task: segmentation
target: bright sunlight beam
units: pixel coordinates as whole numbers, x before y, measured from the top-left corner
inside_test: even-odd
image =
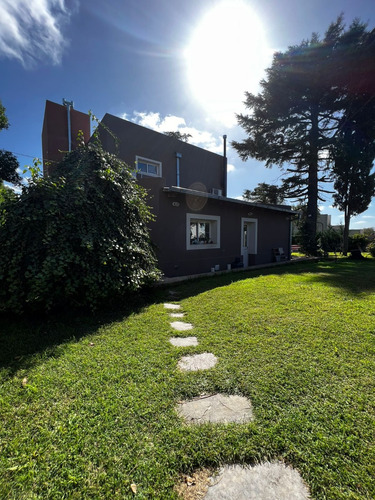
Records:
[[[225,0],[207,12],[194,32],[190,43],[186,51],[188,78],[194,96],[201,102],[210,118],[214,118],[227,126],[234,126],[236,122],[235,114],[243,111],[244,91],[257,92],[259,82],[264,75],[264,70],[271,62],[270,50],[267,48],[263,26],[254,12],[244,0]]]

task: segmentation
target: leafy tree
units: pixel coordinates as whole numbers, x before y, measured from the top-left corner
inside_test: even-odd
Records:
[[[285,198],[284,192],[282,188],[275,185],[264,183],[260,183],[252,190],[244,190],[243,199],[249,201],[257,203],[278,205],[283,203]]]
[[[355,88],[346,86],[348,54],[361,53],[363,42],[367,35],[366,26],[355,20],[346,32],[341,15],[328,29],[322,41],[315,33],[310,39],[290,48],[284,53],[276,53],[271,66],[267,71],[267,78],[261,81],[261,92],[257,95],[247,92],[245,104],[252,113],[237,115],[239,123],[248,135],[244,142],[232,142],[241,158],[245,160],[250,157],[266,162],[266,167],[277,165],[282,168],[286,177],[284,184],[287,197],[306,201],[307,213],[303,230],[306,250],[313,255],[317,252],[316,227],[318,211],[318,200],[325,191],[320,184],[330,180],[330,170],[332,163],[331,149],[336,139],[336,135],[342,123],[341,118],[344,111],[349,111],[349,91],[357,92]]]
[[[370,244],[374,242],[375,242],[375,232],[374,228],[364,228],[362,232]]]
[[[375,194],[375,174],[371,173],[373,165],[375,149],[373,140],[366,139],[362,133],[357,130],[352,130],[353,126],[351,121],[345,128],[343,133],[342,142],[338,142],[338,146],[335,153],[335,161],[333,169],[334,183],[335,192],[333,196],[335,206],[344,212],[344,230],[343,253],[347,255],[348,248],[350,220],[352,216],[358,215],[367,210],[372,198]]]
[[[14,154],[8,151],[4,150],[0,150],[0,181],[5,181],[13,184],[20,185],[22,180],[21,176],[18,174],[17,170],[19,167],[19,163],[17,159]]]
[[[165,135],[181,140],[187,143],[192,136],[192,135],[188,133],[182,133],[179,131],[167,131],[169,132],[165,132]]]
[[[338,132],[336,136],[336,141],[332,148],[332,154],[334,161],[332,172],[335,192],[333,196],[335,206],[344,213],[344,244],[343,253],[347,256],[350,220],[352,216],[358,215],[367,210],[372,198],[375,194],[375,175],[372,171],[375,154],[375,102],[373,98],[369,100],[366,92],[352,92],[353,87],[357,84],[358,78],[348,74],[347,85],[349,91],[346,96],[347,108],[342,115]],[[362,43],[368,42],[369,36]],[[375,47],[375,30],[373,43]],[[353,61],[347,61],[348,64]]]
[[[21,184],[21,178],[17,171],[19,167],[19,163],[17,159],[10,151],[0,150],[0,184],[4,181],[9,182],[15,184]],[[7,117],[5,113],[5,109],[0,100],[0,131],[9,127],[9,123]]]
[[[5,129],[7,129],[9,125],[7,117],[5,113],[5,107],[3,106],[1,100],[0,102],[0,130]]]
[[[0,210],[2,209],[1,205],[4,203],[7,203],[17,198],[13,190],[6,186],[1,183],[0,184]]]
[[[151,214],[145,203],[145,192],[133,179],[129,168],[117,158],[101,149],[98,145],[90,144],[67,154],[51,177],[43,178],[33,175],[30,185],[24,188],[17,202],[8,203],[0,221],[0,279],[2,283],[0,290],[0,311],[10,311],[20,313],[24,311],[46,311],[62,306],[88,306],[94,310],[102,301],[125,296],[159,277],[147,227]]]

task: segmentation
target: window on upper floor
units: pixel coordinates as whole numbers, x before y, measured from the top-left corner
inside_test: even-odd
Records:
[[[187,213],[187,231],[186,238],[188,250],[211,249],[220,248],[220,216],[202,215],[191,214]]]
[[[161,162],[137,156],[136,155],[136,167],[137,173],[144,175],[157,177],[161,177],[162,171],[162,164]]]

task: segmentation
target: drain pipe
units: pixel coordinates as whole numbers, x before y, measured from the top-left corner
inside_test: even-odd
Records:
[[[176,152],[176,186],[179,187],[180,187],[180,159],[182,158],[182,154]]]
[[[71,117],[70,112],[74,107],[74,102],[72,101],[67,101],[64,97],[63,99],[63,105],[67,107],[67,113],[68,133],[68,149],[69,153],[72,149],[71,132]]]
[[[223,156],[223,189],[224,195],[226,198],[227,194],[227,157],[226,148],[227,142],[226,144],[227,139],[227,135],[223,135],[223,149],[224,147]]]

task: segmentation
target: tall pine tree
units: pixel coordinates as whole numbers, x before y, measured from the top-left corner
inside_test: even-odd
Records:
[[[347,85],[347,60],[353,53],[358,52],[366,34],[366,25],[355,20],[346,32],[341,15],[328,29],[322,41],[315,33],[310,39],[290,48],[284,53],[276,53],[271,66],[267,71],[267,78],[261,81],[261,92],[257,95],[246,93],[246,107],[250,110],[250,115],[238,114],[238,121],[248,135],[244,142],[232,142],[241,158],[245,160],[250,157],[266,162],[267,168],[278,164],[285,173],[284,185],[286,197],[298,199],[302,201],[306,200],[307,209],[302,231],[304,249],[313,255],[317,252],[316,227],[320,194],[327,191],[322,188],[322,183],[329,181],[334,160],[332,154],[342,122],[343,113],[349,112],[350,102]]]

